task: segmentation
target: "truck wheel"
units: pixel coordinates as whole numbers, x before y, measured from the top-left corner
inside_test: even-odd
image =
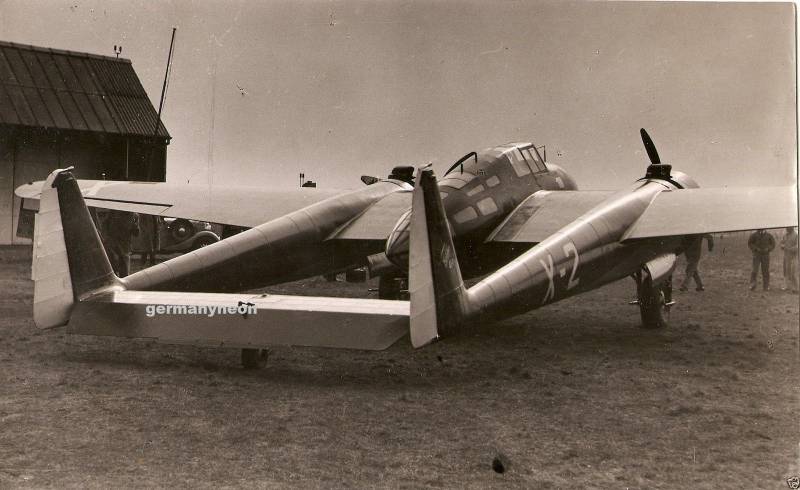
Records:
[[[170,226],[170,232],[172,237],[176,243],[180,242],[187,239],[195,234],[194,226],[189,220],[181,218],[182,219],[176,219]]]
[[[195,240],[192,245],[192,249],[195,250],[202,248],[217,242],[218,241],[209,236],[202,236]]]
[[[241,350],[241,362],[244,369],[260,369],[266,366],[269,351],[265,349],[258,349],[246,348]]]

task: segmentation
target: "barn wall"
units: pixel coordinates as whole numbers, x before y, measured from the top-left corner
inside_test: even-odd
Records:
[[[27,239],[16,237],[16,229],[20,205],[20,199],[13,196],[13,188],[31,181],[43,180],[54,168],[58,168],[59,158],[59,146],[58,139],[54,134],[19,132],[11,136],[10,141],[14,148],[14,157],[10,163],[13,170],[13,186],[8,192],[8,197],[13,199],[11,206],[12,215],[11,228],[11,243],[19,244],[31,242]]]
[[[147,161],[151,162],[151,180],[163,181],[165,176],[166,158],[166,146],[148,144],[141,139],[95,133],[69,133],[39,129],[27,130],[0,128],[0,245],[30,243],[30,240],[16,237],[16,230],[20,205],[20,200],[13,195],[13,189],[25,183],[45,179],[54,169],[75,166],[75,176],[81,179],[134,180],[147,180]],[[128,168],[128,178],[126,179],[126,157]]]
[[[7,134],[0,132],[0,244],[12,244],[13,228],[12,198],[14,185],[13,178],[13,145],[11,140]]]

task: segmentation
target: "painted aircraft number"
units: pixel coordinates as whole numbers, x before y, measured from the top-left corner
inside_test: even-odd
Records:
[[[567,259],[574,257],[572,264],[571,272],[565,288],[567,292],[579,284],[579,278],[576,277],[576,274],[580,260],[578,250],[571,241],[564,244],[562,248]],[[555,282],[554,277],[555,275],[553,257],[548,253],[547,262],[540,259],[540,262],[548,278],[548,286],[541,304],[544,304],[555,297]],[[565,279],[567,272],[566,267],[561,267],[558,272],[560,277]]]

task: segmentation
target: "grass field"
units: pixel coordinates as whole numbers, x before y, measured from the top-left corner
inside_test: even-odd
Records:
[[[65,335],[63,328],[39,332],[31,321],[30,251],[19,248],[0,248],[0,487],[247,487],[654,488],[786,488],[786,477],[799,474],[798,297],[778,291],[748,291],[749,257],[738,243],[723,243],[701,265],[708,291],[677,293],[671,327],[662,331],[639,330],[638,308],[627,305],[635,289],[629,280],[502,322],[473,327],[464,335],[415,351],[406,339],[379,353],[283,347],[273,349],[266,370],[240,370],[238,351],[163,345],[150,342]],[[269,290],[293,294],[369,296],[365,284],[328,283],[313,279]],[[499,455],[507,470],[502,475],[492,470],[492,461]],[[773,261],[774,286],[781,285],[777,253]]]

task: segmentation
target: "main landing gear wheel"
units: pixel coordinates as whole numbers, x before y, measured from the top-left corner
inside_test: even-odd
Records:
[[[641,272],[633,276],[637,283],[637,303],[639,307],[642,321],[642,328],[649,329],[658,329],[668,327],[670,309],[672,305],[672,291],[671,276],[658,285],[654,285],[650,276],[646,273]]]
[[[260,369],[265,367],[267,362],[269,351],[265,349],[258,349],[246,348],[241,350],[241,362],[244,369]]]

